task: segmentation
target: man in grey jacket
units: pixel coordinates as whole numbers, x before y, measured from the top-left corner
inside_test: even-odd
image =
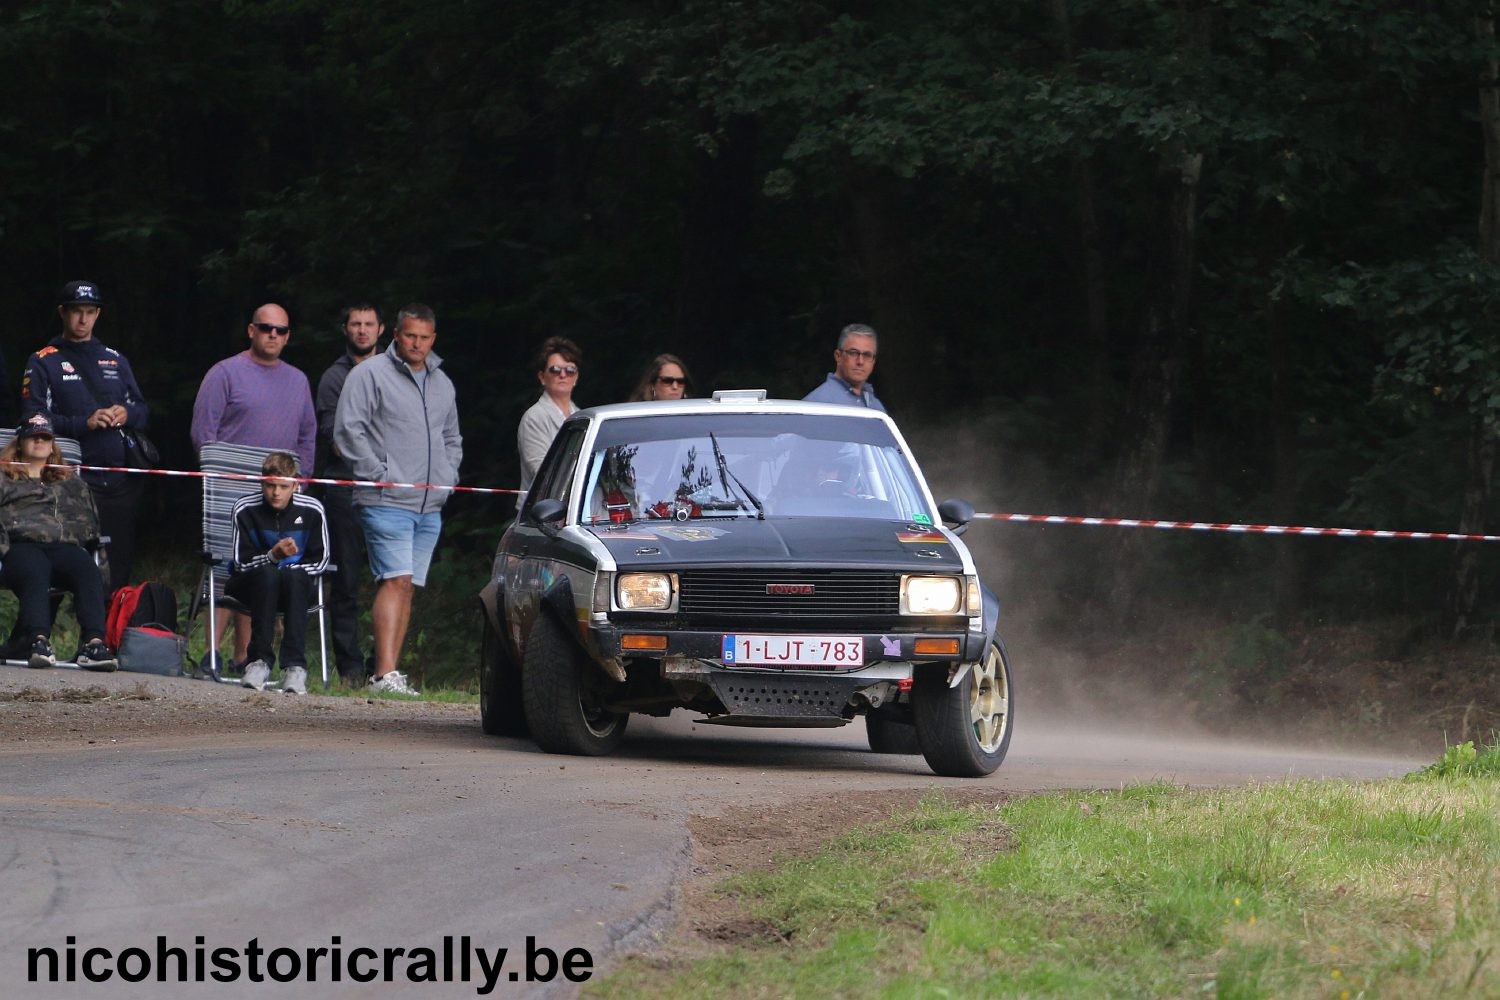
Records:
[[[372,690],[416,694],[396,667],[409,623],[414,586],[423,586],[441,528],[441,509],[456,481],[463,452],[454,389],[432,349],[437,321],[429,306],[413,303],[398,311],[393,341],[384,353],[350,370],[339,399],[334,420],[334,442],[358,480],[422,485],[355,488],[355,500],[377,586],[372,613],[376,663],[369,686]]]

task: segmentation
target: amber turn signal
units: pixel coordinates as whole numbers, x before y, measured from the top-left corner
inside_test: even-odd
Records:
[[[667,637],[662,635],[638,635],[629,634],[621,636],[621,648],[627,650],[664,651],[668,648]]]
[[[913,652],[917,655],[957,655],[959,651],[959,639],[928,639],[920,638],[915,640]]]

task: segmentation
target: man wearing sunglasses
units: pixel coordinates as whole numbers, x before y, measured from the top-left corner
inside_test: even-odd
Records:
[[[555,336],[547,339],[538,352],[535,365],[542,392],[537,401],[524,413],[518,426],[517,439],[521,470],[521,502],[532,483],[539,467],[564,420],[579,408],[571,400],[578,381],[581,352],[575,343],[565,337]]]
[[[860,406],[887,412],[868,380],[874,369],[877,352],[877,337],[874,328],[864,324],[851,324],[842,329],[834,354],[835,371],[827,375],[825,381],[805,396],[804,400]]]
[[[313,474],[317,423],[309,381],[304,373],[280,358],[290,339],[290,320],[284,307],[269,302],[255,309],[246,328],[249,348],[215,364],[203,378],[194,405],[190,434],[194,448],[200,451],[205,444],[217,442],[289,452],[297,456],[299,476]],[[249,617],[242,615],[236,617],[234,662],[242,663],[248,655]],[[222,606],[217,610],[214,628],[214,649],[220,640],[230,612]]]

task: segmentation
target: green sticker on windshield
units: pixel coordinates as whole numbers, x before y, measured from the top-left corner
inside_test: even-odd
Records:
[[[910,519],[913,523],[931,526],[933,523],[931,519],[926,513],[918,512],[913,515]]]

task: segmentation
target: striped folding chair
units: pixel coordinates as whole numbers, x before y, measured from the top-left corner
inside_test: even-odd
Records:
[[[261,491],[259,479],[242,479],[205,476],[202,480],[202,530],[204,571],[188,612],[189,621],[194,620],[201,609],[207,607],[206,635],[215,673],[225,682],[238,683],[238,678],[224,678],[219,668],[219,654],[212,641],[216,609],[221,605],[238,613],[249,613],[244,605],[223,593],[235,556],[233,549],[233,508],[238,500]],[[206,473],[222,473],[259,477],[264,459],[277,450],[217,442],[204,444],[200,452],[200,469]],[[329,687],[328,647],[323,580],[320,574],[315,577],[314,603],[307,612],[317,616],[321,675],[324,688]],[[336,567],[330,562],[324,572],[336,571]]]

